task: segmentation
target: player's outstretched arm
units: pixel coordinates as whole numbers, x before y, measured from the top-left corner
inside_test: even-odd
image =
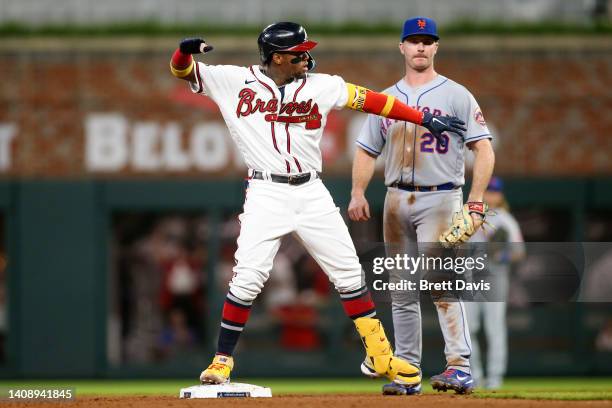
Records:
[[[346,106],[352,109],[390,118],[409,122],[426,127],[438,140],[443,140],[440,135],[446,131],[452,132],[462,135],[466,128],[464,127],[465,123],[456,117],[438,116],[416,110],[401,102],[393,96],[382,94],[354,84],[347,83],[348,99]]]
[[[349,218],[354,221],[367,221],[370,217],[370,212],[369,205],[365,196],[365,192],[375,170],[375,166],[376,158],[361,148],[357,148],[353,162],[352,175],[352,183],[351,200],[348,209]]]
[[[176,49],[170,61],[170,69],[173,76],[191,82],[196,82],[194,70],[195,62],[192,56],[194,54],[205,53],[211,51],[213,47],[206,44],[204,40],[200,38],[189,38],[181,41],[179,48]]]
[[[346,105],[351,109],[374,114],[394,119],[406,121],[420,125],[423,120],[424,114],[402,103],[392,96],[379,93],[358,85],[347,83],[348,99]]]

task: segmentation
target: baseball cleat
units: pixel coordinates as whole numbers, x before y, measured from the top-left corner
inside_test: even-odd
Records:
[[[470,394],[473,390],[475,386],[475,383],[471,374],[455,369],[447,369],[442,373],[435,376],[431,377],[431,385],[434,390],[445,392],[450,389],[459,394]]]
[[[234,364],[232,356],[220,355],[215,355],[214,359],[207,369],[202,372],[200,376],[200,381],[204,384],[220,384],[229,382],[231,370],[233,369]]]
[[[421,374],[420,369],[402,358],[396,356],[392,356],[389,363],[388,369],[385,375],[393,382],[408,386],[413,386],[421,383]]]
[[[385,384],[382,389],[382,395],[405,395],[409,396],[414,395],[419,395],[422,393],[422,389],[421,384],[407,385],[401,384],[396,382],[392,382],[388,384]]]
[[[383,375],[377,373],[375,369],[372,366],[368,359],[366,358],[361,364],[360,368],[362,373],[366,376],[373,379],[381,378],[382,376]]]

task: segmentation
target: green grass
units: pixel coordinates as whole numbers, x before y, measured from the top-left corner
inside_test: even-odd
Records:
[[[472,398],[503,398],[526,399],[571,400],[612,400],[612,378],[586,378],[520,378],[508,379],[502,389],[494,392],[481,390],[474,394]],[[157,395],[178,396],[179,389],[196,384],[196,381],[188,380],[48,380],[26,381],[0,381],[0,388],[11,387],[31,388],[36,387],[75,387],[77,396],[146,395]],[[271,387],[274,395],[299,394],[379,393],[384,382],[358,378],[334,379],[274,379],[261,378],[257,379],[236,379],[237,382],[246,382]],[[425,386],[424,393],[433,393],[430,387]]]
[[[105,37],[143,35],[153,36],[180,35],[189,35],[195,33],[203,33],[207,35],[242,36],[246,35],[250,36],[258,34],[262,30],[262,25],[221,25],[209,22],[198,24],[167,24],[154,20],[139,20],[129,22],[81,25],[72,23],[62,24],[32,25],[16,22],[6,22],[0,25],[0,35],[20,37],[37,36],[100,36]],[[602,21],[593,21],[582,24],[574,23],[562,23],[555,21],[544,21],[533,23],[508,23],[496,21],[484,22],[458,21],[441,27],[441,36],[449,34],[476,35],[491,34],[496,35],[535,34],[574,35],[612,35],[612,23],[606,20]],[[303,21],[311,35],[398,35],[401,24],[394,22],[369,24],[355,21],[338,24],[331,24]]]
[[[586,377],[574,378],[535,378],[526,378],[508,379],[501,390],[495,391],[479,390],[474,396],[480,398],[504,398],[527,399],[570,400],[612,400],[612,378],[597,377],[591,378]]]

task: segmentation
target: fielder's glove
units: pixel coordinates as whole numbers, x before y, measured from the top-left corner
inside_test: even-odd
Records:
[[[477,228],[474,224],[471,214],[475,213],[481,216],[484,224],[486,214],[488,211],[488,205],[483,202],[468,202],[463,206],[461,211],[457,212],[453,217],[452,223],[450,227],[440,235],[439,240],[442,245],[446,248],[452,248],[460,245],[468,241],[475,232]]]
[[[442,133],[446,131],[455,133],[462,137],[464,131],[466,131],[465,122],[455,117],[449,116],[442,116],[434,115],[428,112],[424,112],[424,114],[421,125],[428,129],[436,138],[443,148],[446,146],[446,142],[444,138],[442,138]]]
[[[200,38],[188,38],[181,41],[179,47],[180,51],[184,54],[194,54],[205,53],[213,50],[213,47],[209,45],[206,45],[204,40]],[[205,45],[202,47],[203,43]]]

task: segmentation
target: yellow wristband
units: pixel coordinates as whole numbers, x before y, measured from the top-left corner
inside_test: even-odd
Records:
[[[187,76],[192,72],[194,68],[195,62],[193,59],[190,65],[190,66],[182,70],[179,70],[173,67],[171,62],[170,65],[170,69],[172,73],[175,77],[182,78],[186,77]]]
[[[346,106],[354,110],[363,111],[363,107],[365,102],[367,88],[349,83],[346,83],[347,86],[348,98]]]

